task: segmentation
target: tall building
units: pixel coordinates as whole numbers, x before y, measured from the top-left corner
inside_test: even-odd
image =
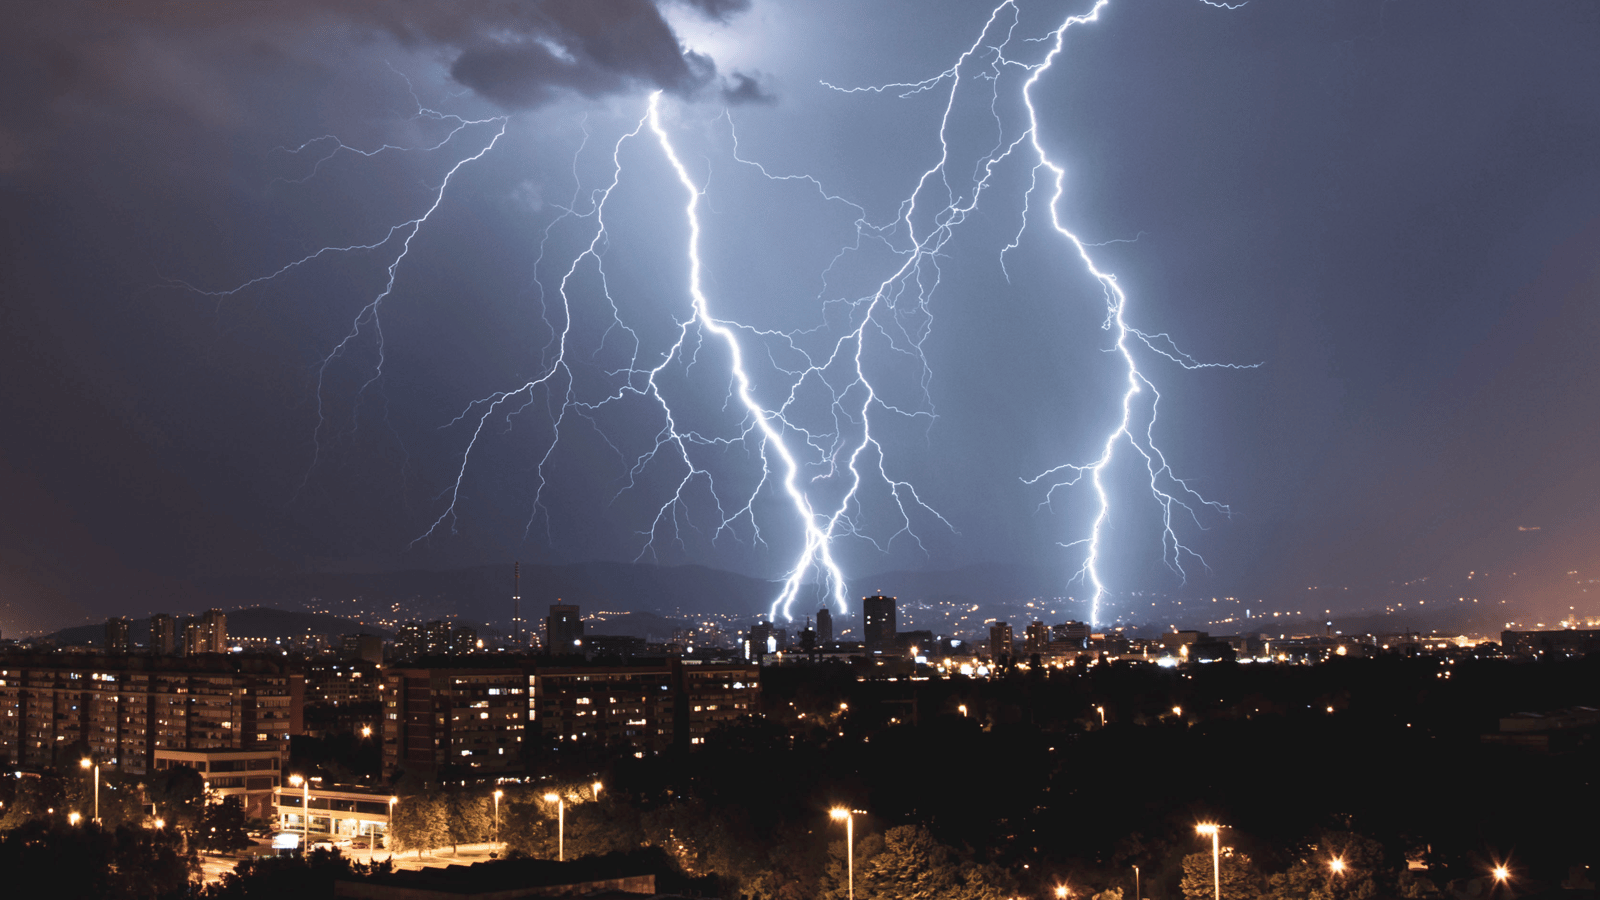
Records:
[[[523,744],[527,707],[528,678],[522,668],[432,667],[386,668],[383,673],[383,712],[384,768],[387,776],[403,771],[436,778],[446,766],[476,775],[493,775],[520,772],[523,766]]]
[[[997,622],[990,626],[990,657],[993,662],[998,664],[1012,656],[1014,651],[1014,635],[1011,626],[1006,622]]]
[[[1042,654],[1047,652],[1050,641],[1050,628],[1041,621],[1036,621],[1026,627],[1024,642],[1024,652],[1028,654]]]
[[[303,679],[280,660],[209,655],[185,660],[131,655],[9,654],[0,657],[0,763],[24,767],[76,765],[76,759],[55,759],[60,751],[86,746],[92,755],[130,774],[146,774],[153,768],[158,751],[273,750],[286,755],[291,734],[302,731]]]
[[[833,624],[831,611],[825,607],[818,610],[816,618],[816,631],[818,646],[825,646],[831,643],[834,639]]]
[[[209,653],[227,653],[228,649],[226,614],[217,609],[210,609],[197,619],[191,618],[185,619],[183,626],[183,647],[186,655],[191,656]]]
[[[358,660],[373,663],[381,663],[383,659],[383,638],[378,634],[350,634],[340,636],[340,658],[349,661]]]
[[[550,606],[550,611],[545,623],[545,642],[547,652],[554,655],[567,655],[581,652],[581,642],[584,632],[584,624],[580,615],[579,605],[574,604],[555,604]]]
[[[634,749],[635,756],[660,752],[673,745],[689,748],[700,745],[714,728],[758,712],[760,667],[752,665],[687,665],[674,660],[653,666],[607,667],[540,667],[529,674],[528,721],[529,738],[560,744],[589,743]]]
[[[125,617],[112,617],[105,622],[105,648],[108,653],[128,653],[131,649],[131,644],[129,632],[129,620]]]
[[[523,636],[523,622],[520,612],[520,561],[514,563],[514,580],[512,600],[513,607],[510,634],[510,644],[512,648],[519,650],[523,649],[528,645]]]
[[[863,598],[864,634],[865,648],[868,652],[893,650],[897,628],[895,598],[879,595]]]
[[[176,649],[174,623],[172,616],[164,613],[157,613],[150,616],[150,632],[148,644],[149,653],[156,656],[172,656]]]

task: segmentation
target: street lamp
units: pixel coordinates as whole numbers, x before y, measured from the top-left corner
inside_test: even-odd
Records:
[[[1068,887],[1064,885],[1058,885],[1055,889],[1055,897],[1059,900],[1064,900],[1071,895]]]
[[[1102,727],[1104,727],[1106,723],[1106,718],[1104,706],[1097,706],[1096,710],[1099,715]]]
[[[88,757],[80,759],[80,767],[86,769],[92,769],[94,774],[94,821],[98,823],[100,819],[99,800],[99,768]]]
[[[1212,838],[1213,848],[1213,861],[1215,900],[1221,900],[1220,885],[1220,859],[1219,836],[1220,826],[1214,823],[1205,823],[1197,825],[1197,832],[1203,836],[1208,835]]]
[[[74,811],[69,813],[68,817],[70,825],[76,826],[82,818],[80,814]]]
[[[503,795],[503,790],[498,789],[493,792],[494,806],[494,838],[495,842],[499,843],[499,809],[500,801]]]
[[[302,818],[303,822],[303,840],[302,853],[309,849],[309,780],[298,774],[292,774],[289,779],[291,785],[303,788]]]
[[[1330,868],[1334,875],[1342,875],[1346,867],[1342,858],[1334,857],[1330,862]]]
[[[1134,900],[1141,900],[1140,885],[1140,871],[1137,865],[1132,866],[1135,876],[1135,891]]]
[[[394,808],[398,800],[397,796],[391,795],[388,800],[389,821],[386,826],[385,842],[391,850],[390,859],[393,860],[393,845],[391,841],[391,837],[393,828]]]
[[[598,800],[600,794],[603,788],[603,782],[597,781],[592,784],[592,788],[595,799]]]
[[[164,829],[165,824],[165,820],[162,818],[156,818],[154,821],[154,827],[158,830]]]
[[[564,797],[555,793],[546,793],[543,798],[548,802],[554,802],[558,804],[558,861],[564,861]]]
[[[847,829],[847,870],[848,900],[853,900],[853,815],[859,813],[865,814],[863,811],[840,807],[836,807],[830,810],[830,817],[836,821],[845,821]]]

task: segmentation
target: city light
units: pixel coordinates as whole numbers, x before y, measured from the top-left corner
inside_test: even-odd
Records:
[[[1330,861],[1330,869],[1335,874],[1342,874],[1346,867],[1342,858],[1336,857]]]

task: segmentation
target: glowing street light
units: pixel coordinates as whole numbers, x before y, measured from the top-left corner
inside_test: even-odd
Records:
[[[1140,893],[1140,873],[1139,866],[1135,865],[1132,866],[1135,876],[1135,889],[1134,900],[1142,900]]]
[[[162,818],[156,818],[154,821],[154,827],[158,830],[164,829],[165,825],[165,820]]]
[[[502,789],[497,789],[493,792],[494,806],[494,838],[495,842],[499,843],[499,811],[500,801],[504,793]]]
[[[853,815],[863,811],[840,807],[836,807],[830,810],[830,818],[836,821],[842,821],[846,823],[847,831],[847,870],[848,900],[853,900]]]
[[[1497,865],[1493,871],[1494,878],[1499,882],[1505,882],[1509,877],[1509,869],[1503,865]]]
[[[548,802],[554,802],[558,804],[558,861],[564,861],[564,797],[556,793],[546,793],[543,798]]]
[[[1059,885],[1054,888],[1055,897],[1059,900],[1064,900],[1071,895],[1068,887],[1064,885]]]
[[[309,780],[298,774],[290,775],[289,781],[292,786],[302,787],[303,791],[302,815],[303,825],[303,840],[302,853],[309,848]]]
[[[1097,706],[1096,710],[1099,715],[1102,727],[1104,727],[1106,723],[1106,718],[1104,706]]]
[[[1220,857],[1219,836],[1220,826],[1215,823],[1203,823],[1196,826],[1197,833],[1203,836],[1210,835],[1213,845],[1213,865],[1215,900],[1221,900],[1220,885]]]
[[[74,811],[69,813],[68,818],[71,825],[75,826],[80,822],[82,817],[79,813]]]
[[[370,738],[372,733],[372,727],[369,725],[363,725],[361,731],[362,738]]]
[[[86,769],[92,769],[94,774],[94,816],[93,821],[99,822],[100,818],[99,799],[99,768],[88,757],[80,759],[80,767]]]
[[[1341,857],[1335,857],[1329,862],[1330,870],[1336,875],[1340,875],[1344,873],[1346,866]]]
[[[591,785],[595,799],[598,800],[600,794],[603,788],[602,782],[596,781]]]

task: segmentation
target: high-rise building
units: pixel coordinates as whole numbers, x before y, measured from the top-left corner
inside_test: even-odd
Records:
[[[545,623],[545,639],[547,652],[554,655],[567,655],[581,652],[581,642],[584,632],[584,624],[580,614],[579,606],[575,604],[555,604],[550,606],[550,611]]]
[[[400,770],[434,778],[447,767],[478,775],[504,774],[522,771],[524,730],[527,717],[528,678],[522,668],[430,666],[393,667],[383,670],[383,729],[385,773],[392,776]]]
[[[526,648],[527,643],[523,636],[524,627],[520,611],[520,561],[514,563],[514,582],[512,599],[513,607],[510,634],[510,647],[519,650]]]
[[[176,649],[174,626],[172,615],[161,613],[150,616],[150,632],[148,647],[150,654],[158,656],[172,656]]]
[[[211,655],[182,660],[130,655],[17,653],[0,657],[0,764],[23,767],[76,766],[80,751],[65,759],[58,758],[70,748],[87,747],[89,754],[133,775],[151,772],[158,752],[169,750],[274,750],[286,758],[290,735],[302,731],[303,678],[281,660]]]
[[[1026,628],[1024,641],[1025,653],[1030,654],[1042,654],[1047,652],[1050,641],[1050,628],[1041,621],[1035,621]]]
[[[340,636],[340,658],[349,661],[358,660],[373,663],[381,663],[383,659],[383,640],[380,635],[370,634],[351,634]]]
[[[998,622],[991,625],[989,639],[991,660],[998,664],[1012,656],[1014,651],[1014,635],[1011,626],[1006,622]]]
[[[865,648],[868,652],[893,650],[897,627],[895,598],[879,595],[863,598],[864,634]]]
[[[816,631],[818,647],[829,645],[834,639],[833,624],[831,611],[825,607],[818,610],[816,618]]]
[[[190,656],[208,653],[228,653],[226,614],[217,609],[211,609],[197,619],[187,617],[183,624],[183,643],[185,654]]]
[[[131,649],[131,644],[129,632],[129,620],[125,617],[112,617],[105,622],[105,648],[108,653],[128,653]]]

